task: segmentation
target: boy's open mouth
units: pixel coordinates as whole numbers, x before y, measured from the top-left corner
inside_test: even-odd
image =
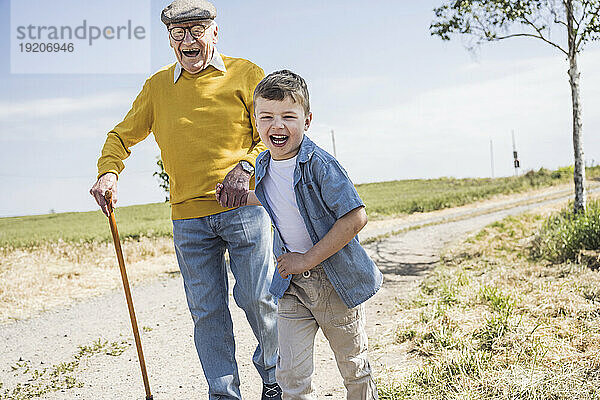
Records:
[[[190,49],[186,50],[181,50],[181,53],[186,57],[194,58],[195,57],[200,53],[200,49]]]
[[[274,146],[279,147],[284,146],[287,141],[289,137],[285,135],[270,135],[269,137],[271,142]]]

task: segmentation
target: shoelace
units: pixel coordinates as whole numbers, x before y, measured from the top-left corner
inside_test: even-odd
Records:
[[[278,384],[264,384],[264,396],[270,398],[274,398],[280,395],[280,389]]]

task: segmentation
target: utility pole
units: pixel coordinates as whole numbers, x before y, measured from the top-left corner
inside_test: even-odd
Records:
[[[334,131],[332,128],[331,133],[331,134],[333,149],[334,156],[337,160],[336,148],[335,141]]]
[[[515,176],[518,176],[519,174],[520,162],[518,158],[518,154],[516,148],[514,132],[514,130],[512,130],[512,137],[513,151],[513,155],[515,172]]]
[[[493,142],[491,138],[490,141],[490,152],[491,170],[491,177],[494,178],[494,163],[493,146]]]

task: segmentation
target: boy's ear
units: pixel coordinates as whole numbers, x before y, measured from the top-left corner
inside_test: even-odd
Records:
[[[308,130],[312,121],[312,111],[311,113],[310,111],[305,120],[305,124],[304,129],[306,131]]]

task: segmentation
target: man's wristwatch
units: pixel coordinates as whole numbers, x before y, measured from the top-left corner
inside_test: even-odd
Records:
[[[254,174],[255,170],[251,163],[245,160],[243,160],[239,162],[239,163],[244,171],[250,174],[251,177]]]

